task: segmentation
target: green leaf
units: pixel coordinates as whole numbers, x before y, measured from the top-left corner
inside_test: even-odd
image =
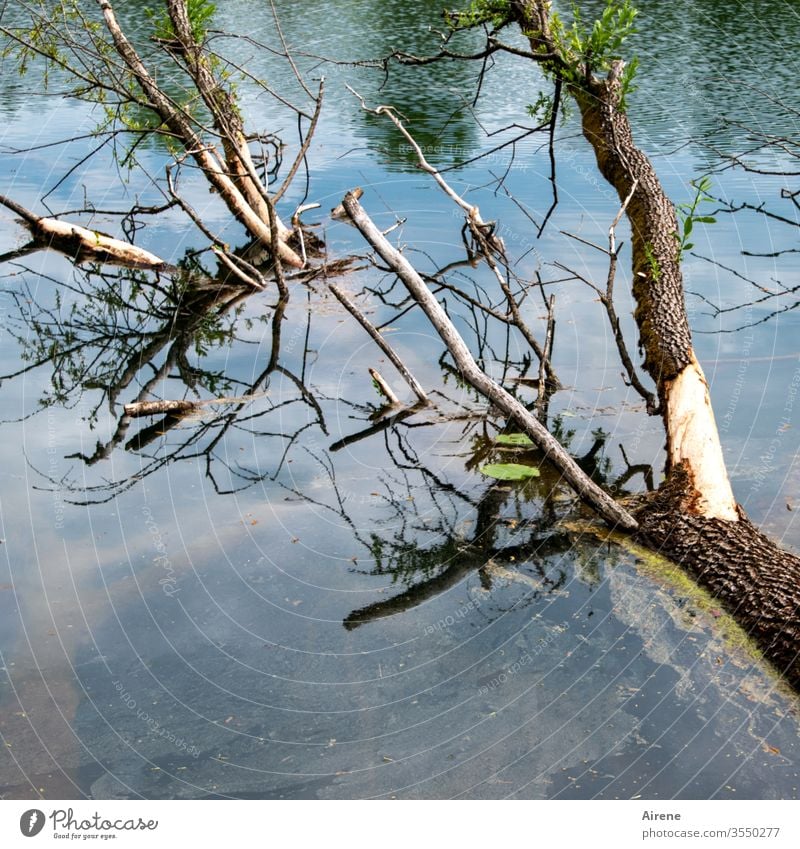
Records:
[[[682,249],[685,251],[691,250],[694,246],[694,243],[687,243],[682,246]]]
[[[488,464],[480,468],[480,472],[486,476],[505,481],[519,481],[534,477],[538,477],[540,473],[538,468],[514,463],[500,463],[496,464]]]
[[[495,444],[519,447],[529,447],[534,445],[531,439],[525,434],[521,433],[513,433],[511,434],[504,434],[497,437],[495,441]]]
[[[695,223],[711,224],[716,223],[716,218],[712,216],[704,216],[700,217],[695,217],[694,219]]]
[[[707,193],[711,190],[712,182],[710,175],[707,175],[695,181],[691,181],[691,185],[692,185],[701,193]]]

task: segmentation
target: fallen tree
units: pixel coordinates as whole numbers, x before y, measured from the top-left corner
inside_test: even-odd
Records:
[[[793,684],[800,686],[800,558],[778,547],[748,520],[732,495],[705,377],[694,353],[686,311],[675,208],[665,192],[649,159],[635,144],[625,106],[626,79],[624,62],[611,56],[590,56],[568,51],[553,32],[551,5],[543,0],[513,0],[509,11],[528,38],[533,54],[552,53],[557,57],[544,66],[563,81],[580,108],[583,132],[595,152],[599,170],[622,199],[636,186],[626,210],[632,232],[633,292],[644,367],[656,385],[667,438],[666,480],[654,497],[637,511],[638,536],[683,566],[719,598]],[[626,2],[616,8],[617,20],[627,6]],[[598,74],[605,62],[609,65],[604,77]]]
[[[618,56],[635,14],[627,0],[611,0],[594,28],[567,27],[545,0],[474,0],[467,13],[449,15],[452,29],[488,27],[486,49],[465,56],[444,48],[438,56],[419,58],[397,53],[395,58],[409,65],[440,61],[482,61],[501,51],[538,64],[554,83],[551,114],[541,127],[552,135],[562,94],[577,102],[584,134],[595,152],[599,170],[617,192],[632,229],[634,299],[645,369],[655,383],[657,400],[647,407],[662,416],[667,437],[667,478],[658,492],[631,512],[590,480],[536,416],[482,371],[419,274],[370,221],[352,194],[344,201],[344,209],[382,258],[404,281],[445,340],[462,375],[508,417],[518,422],[561,471],[566,481],[611,525],[624,527],[685,566],[728,607],[790,681],[800,686],[800,624],[800,559],[776,546],[747,520],[734,498],[726,471],[705,378],[695,356],[685,308],[675,210],[646,155],[635,145],[625,107],[632,71]],[[73,95],[105,106],[115,132],[161,136],[174,150],[173,169],[191,161],[253,240],[270,250],[279,287],[285,292],[281,266],[301,267],[306,263],[302,232],[293,215],[293,229],[283,225],[275,207],[302,163],[321,108],[323,88],[309,95],[314,109],[293,111],[309,124],[284,184],[270,192],[266,155],[257,163],[250,145],[276,143],[268,134],[247,134],[232,90],[221,70],[227,66],[209,46],[206,31],[196,11],[212,4],[167,0],[154,43],[182,82],[181,94],[168,94],[152,61],[126,35],[109,0],[83,3],[63,0],[56,4],[27,3],[31,26],[0,29],[25,59],[34,53],[78,81]],[[465,213],[472,251],[487,263],[507,299],[507,312],[489,306],[483,312],[519,330],[539,357],[539,398],[554,380],[546,343],[540,347],[519,317],[519,305],[504,276],[503,244],[476,208],[449,192]],[[12,201],[3,199],[36,232],[73,242],[82,250],[122,251],[126,243],[56,219],[39,217]],[[179,206],[210,240],[226,268],[251,288],[262,284],[247,262],[228,253],[224,240],[212,234],[180,195],[168,169],[164,194],[169,204]],[[498,32],[515,25],[528,40],[528,49],[499,42]],[[624,348],[609,285],[605,305],[621,354]],[[416,145],[421,167],[447,192],[447,186]],[[157,268],[161,258],[139,254],[139,261]],[[374,110],[389,117],[402,133],[402,124],[389,109]],[[126,421],[108,444],[108,450],[123,438]],[[633,385],[633,362],[622,358]],[[107,454],[101,445],[87,463]],[[153,429],[138,441],[142,445],[158,431]],[[97,21],[86,15],[85,6],[95,9]],[[149,125],[131,114],[149,114]],[[608,257],[617,260],[612,244]]]
[[[453,341],[434,309],[429,289],[422,291],[406,258],[388,252],[353,196],[344,200],[345,209],[386,263],[397,272],[446,341],[463,376],[523,428],[563,472],[568,483],[611,525],[618,523],[685,568],[732,613],[783,675],[800,688],[800,559],[765,536],[749,521],[735,500],[725,465],[706,380],[694,352],[685,305],[676,212],[647,156],[634,142],[625,102],[634,70],[619,58],[619,48],[633,28],[635,12],[627,0],[609,0],[604,13],[590,30],[576,22],[569,29],[545,0],[476,0],[465,13],[448,13],[452,29],[487,26],[487,48],[467,57],[445,49],[435,57],[393,56],[407,66],[442,60],[482,60],[501,49],[535,62],[579,107],[583,134],[593,148],[600,172],[618,194],[632,229],[633,294],[644,368],[655,383],[658,404],[647,406],[662,417],[667,439],[666,480],[654,495],[643,500],[631,517],[618,518],[597,494],[571,477],[558,452],[526,413],[496,394],[459,339]],[[529,51],[501,43],[496,33],[515,24],[529,41]]]

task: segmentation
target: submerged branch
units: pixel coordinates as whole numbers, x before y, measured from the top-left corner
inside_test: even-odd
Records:
[[[367,318],[344,291],[335,284],[329,284],[329,288],[344,307],[364,328],[392,363],[409,386],[422,404],[429,404],[429,398],[419,383],[381,333]]]
[[[188,413],[208,405],[227,404],[242,404],[263,397],[264,393],[258,393],[244,396],[194,400],[189,399],[141,401],[124,404],[124,412],[127,417],[134,418],[167,413],[172,415]]]

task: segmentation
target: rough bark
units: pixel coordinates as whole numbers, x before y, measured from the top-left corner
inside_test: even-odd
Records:
[[[636,515],[640,522],[639,535],[643,541],[689,571],[701,585],[707,588],[746,630],[776,667],[796,689],[800,689],[800,558],[788,553],[759,531],[741,511],[737,522],[705,518],[694,513],[686,494],[692,489],[685,467],[674,468],[667,481]]]
[[[633,288],[644,366],[656,384],[667,436],[667,479],[655,496],[636,512],[640,534],[646,542],[686,568],[723,603],[793,685],[800,687],[800,558],[779,548],[750,522],[735,501],[728,479],[706,381],[694,354],[685,306],[675,210],[663,189],[651,162],[634,142],[628,118],[620,104],[620,75],[623,65],[616,62],[603,80],[584,67],[580,82],[567,86],[579,106],[584,135],[594,150],[599,170],[623,199],[631,195],[626,211],[632,228]],[[534,53],[558,51],[549,29],[550,4],[544,0],[512,0],[512,14],[528,37]],[[569,58],[560,56],[549,68],[558,77]]]
[[[380,392],[391,407],[396,407],[401,406],[401,402],[388,383],[378,371],[370,367],[368,370],[370,376]]]
[[[703,516],[735,521],[739,518],[729,482],[705,377],[693,351],[685,304],[675,210],[646,154],[636,146],[626,112],[621,106],[621,75],[624,63],[614,62],[606,78],[597,78],[589,67],[578,67],[581,83],[563,81],[580,109],[583,133],[594,150],[600,172],[627,205],[625,210],[632,229],[633,292],[636,303],[635,315],[644,357],[643,366],[656,385],[667,435],[667,470],[685,464],[694,489],[693,510]],[[550,4],[544,0],[514,0],[511,9],[536,54],[543,50],[558,55],[559,48],[550,31]],[[551,67],[557,76],[575,58],[565,56]]]

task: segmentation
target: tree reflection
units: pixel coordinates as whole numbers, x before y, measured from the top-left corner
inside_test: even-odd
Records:
[[[384,408],[321,395],[307,381],[314,296],[308,287],[309,308],[287,323],[288,299],[280,299],[262,311],[247,309],[254,292],[204,272],[197,262],[187,258],[179,273],[166,276],[143,271],[77,265],[66,283],[25,270],[22,285],[11,294],[16,311],[10,328],[25,366],[2,377],[5,381],[38,370],[49,373],[48,385],[37,407],[80,407],[89,428],[101,427],[110,412],[110,437],[98,440],[92,453],[75,452],[67,456],[99,471],[117,450],[139,457],[139,467],[129,475],[88,485],[79,473],[61,481],[43,476],[73,504],[104,503],[178,461],[198,463],[217,494],[226,495],[269,481],[307,503],[336,514],[365,552],[352,567],[372,576],[390,578],[398,593],[351,612],[342,623],[349,631],[380,618],[408,611],[476,574],[485,592],[517,578],[527,585],[526,605],[559,592],[568,580],[575,557],[574,536],[562,523],[577,504],[540,451],[504,445],[496,436],[512,429],[468,391],[465,405],[444,395],[450,380],[463,392],[459,376],[444,356],[440,361],[442,380],[437,407]],[[341,450],[376,452],[378,439],[385,462],[370,504],[354,504],[342,491],[335,462]],[[585,472],[605,488],[620,488],[641,471],[652,489],[652,470],[631,465],[617,480],[606,452],[607,433],[595,430],[589,448],[576,459]],[[457,420],[464,421],[455,467],[443,469],[420,447],[419,434]],[[190,413],[169,413],[139,426],[122,404],[167,397],[222,401]],[[485,337],[477,308],[470,313],[476,338],[483,336],[482,358],[502,365],[503,376],[521,393],[531,357],[512,363],[507,338],[496,347]],[[316,440],[328,434],[324,406],[331,401],[349,408],[365,426],[330,442],[324,451]],[[282,474],[288,460],[301,454],[311,457],[324,482],[320,498],[306,485],[287,485]],[[538,468],[539,476],[518,485],[476,476],[484,466],[509,460]],[[261,370],[251,367],[247,380],[219,362],[232,359],[260,334]],[[244,436],[270,447],[266,469],[240,459],[227,440]],[[557,416],[549,422],[552,433],[568,448],[576,436]],[[290,327],[290,344],[284,341],[284,327]]]
[[[233,466],[219,448],[231,428],[279,437],[286,444],[271,475],[278,475],[290,445],[310,426],[327,432],[322,409],[302,378],[308,351],[303,352],[300,375],[283,365],[281,358],[281,335],[288,302],[284,298],[268,308],[263,316],[243,318],[244,308],[252,292],[221,277],[210,277],[191,259],[175,274],[165,276],[136,270],[76,265],[68,283],[43,275],[9,293],[16,312],[9,317],[9,332],[18,344],[23,367],[0,378],[5,381],[38,370],[49,370],[49,385],[38,401],[38,410],[52,406],[83,407],[86,424],[95,429],[105,408],[112,415],[113,427],[110,438],[98,440],[93,452],[66,455],[91,467],[107,459],[119,446],[141,458],[140,469],[128,477],[89,487],[77,480],[49,481],[70,494],[72,503],[105,502],[160,469],[179,460],[201,461],[216,491],[223,493],[251,485],[264,477]],[[202,415],[168,415],[131,433],[135,420],[120,409],[123,400],[139,402],[159,397],[165,390],[185,398],[215,397],[230,392],[243,399],[203,409]],[[267,360],[260,372],[246,382],[209,363],[212,354],[231,348],[256,321],[263,323],[269,340]],[[262,423],[278,409],[284,422],[287,408],[297,405],[309,411],[295,431],[273,430]],[[278,397],[266,397],[271,381],[279,376],[281,387]],[[234,481],[223,485],[216,470],[222,464]],[[52,285],[53,296],[42,295],[43,283]]]
[[[296,487],[287,487],[295,497],[337,516],[362,546],[372,567],[361,571],[371,576],[388,577],[398,588],[397,593],[351,612],[342,623],[348,631],[379,619],[404,613],[449,590],[474,573],[485,591],[492,591],[495,581],[519,580],[529,588],[524,604],[532,604],[561,590],[568,580],[576,560],[583,555],[575,548],[576,536],[562,522],[575,512],[576,502],[541,452],[535,449],[510,449],[490,435],[495,429],[486,417],[472,419],[468,453],[463,458],[463,471],[473,472],[490,463],[507,461],[511,452],[515,462],[538,467],[540,475],[519,484],[485,480],[476,496],[465,486],[454,484],[414,447],[414,436],[417,429],[436,426],[437,421],[403,414],[385,418],[380,429],[384,450],[392,462],[379,477],[374,496],[379,509],[370,511],[370,532],[365,534],[358,505],[350,506],[338,482],[331,456],[314,455],[326,476],[328,497],[318,498]],[[643,473],[652,490],[652,468],[631,466],[617,478],[605,450],[608,435],[598,428],[589,449],[576,459],[585,472],[599,483],[617,491],[637,473]],[[575,435],[558,417],[550,425],[568,447]],[[355,440],[344,439],[330,446],[333,452]],[[356,434],[361,440],[366,432],[375,437],[378,425]],[[584,572],[590,579],[595,570],[586,562]]]

